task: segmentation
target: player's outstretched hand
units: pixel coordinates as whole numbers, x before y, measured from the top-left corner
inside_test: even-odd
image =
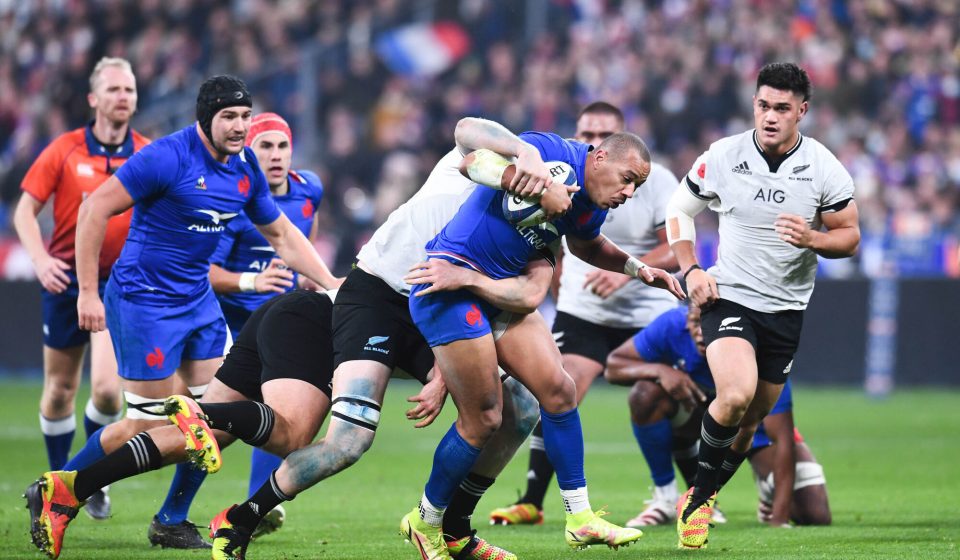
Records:
[[[407,419],[412,420],[420,420],[415,424],[415,428],[422,428],[431,424],[441,412],[444,405],[447,394],[446,386],[441,377],[435,368],[433,378],[425,385],[418,394],[410,397],[406,401],[418,404],[414,407],[406,412]]]
[[[78,296],[77,305],[79,327],[84,330],[95,332],[106,330],[105,311],[104,306],[97,293],[92,293],[81,291]]]
[[[687,375],[671,369],[670,373],[661,376],[658,381],[663,390],[669,394],[671,398],[675,400],[689,412],[691,412],[698,406],[707,402],[707,397],[695,382]]]
[[[411,268],[409,274],[403,279],[409,285],[430,284],[430,286],[416,294],[417,297],[440,291],[455,290],[468,286],[471,278],[471,271],[442,259],[431,259],[425,262],[418,263]]]
[[[789,214],[779,214],[774,224],[776,232],[781,240],[799,248],[810,248],[813,235],[813,233],[805,219],[801,216]]]
[[[679,281],[670,273],[661,269],[650,267],[642,267],[637,272],[638,278],[647,285],[667,290],[680,300],[684,300],[686,296],[682,289]]]
[[[254,285],[257,292],[262,293],[266,292],[283,293],[293,286],[293,273],[289,270],[281,259],[272,259],[267,269],[261,272],[256,275]]]
[[[583,289],[591,291],[602,299],[606,299],[629,282],[631,278],[625,274],[618,273],[599,269],[595,269],[587,274],[583,285]]]
[[[515,165],[516,171],[510,181],[508,192],[525,197],[542,194],[552,184],[552,177],[538,150],[530,145],[526,145],[518,154]]]
[[[35,270],[37,277],[44,289],[53,294],[60,294],[67,288],[70,283],[70,279],[65,272],[70,269],[69,264],[57,258],[48,255],[45,259],[36,262],[35,266]]]
[[[688,273],[686,278],[687,288],[690,294],[690,304],[703,308],[708,306],[719,300],[719,294],[716,282],[712,275],[700,269],[694,269]]]
[[[540,205],[544,212],[546,221],[550,221],[559,217],[566,213],[572,206],[572,195],[581,189],[575,185],[568,185],[554,182],[547,188],[545,193],[541,196]]]

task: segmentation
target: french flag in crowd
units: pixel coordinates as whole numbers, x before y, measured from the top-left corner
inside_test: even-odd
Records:
[[[442,72],[450,67],[470,51],[470,41],[468,35],[460,25],[452,22],[431,23],[407,25],[387,32],[377,39],[375,47],[377,52],[386,65],[395,73],[414,76],[431,76]]]

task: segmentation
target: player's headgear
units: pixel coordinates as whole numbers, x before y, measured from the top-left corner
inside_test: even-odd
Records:
[[[292,135],[291,130],[288,124],[282,117],[275,113],[270,112],[266,112],[255,115],[251,123],[251,127],[246,140],[246,146],[252,146],[260,135],[267,133],[274,132],[283,134],[292,147]]]
[[[197,120],[207,139],[212,141],[211,127],[213,117],[222,109],[227,107],[238,106],[252,107],[252,98],[244,82],[235,76],[227,75],[218,75],[207,79],[201,86],[197,97],[196,112]]]

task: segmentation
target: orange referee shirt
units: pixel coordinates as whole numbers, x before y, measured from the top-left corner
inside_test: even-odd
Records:
[[[131,128],[123,143],[118,146],[109,146],[101,144],[92,133],[92,124],[63,134],[46,147],[28,171],[21,184],[21,189],[43,203],[53,196],[54,233],[48,249],[51,255],[66,262],[75,270],[75,240],[78,210],[82,201],[112,175],[133,153],[149,143],[148,139]],[[113,264],[119,255],[127,235],[132,213],[132,209],[109,219],[99,261],[99,278],[108,278]]]

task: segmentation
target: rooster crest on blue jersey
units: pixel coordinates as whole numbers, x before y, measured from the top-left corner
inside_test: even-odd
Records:
[[[545,215],[540,205],[540,196],[523,197],[516,195],[511,196],[505,194],[503,198],[502,207],[504,217],[512,224],[526,227],[538,225],[545,221]],[[575,170],[568,164],[562,161],[550,161],[545,163],[548,167],[554,181],[569,186],[577,186],[577,176]]]

